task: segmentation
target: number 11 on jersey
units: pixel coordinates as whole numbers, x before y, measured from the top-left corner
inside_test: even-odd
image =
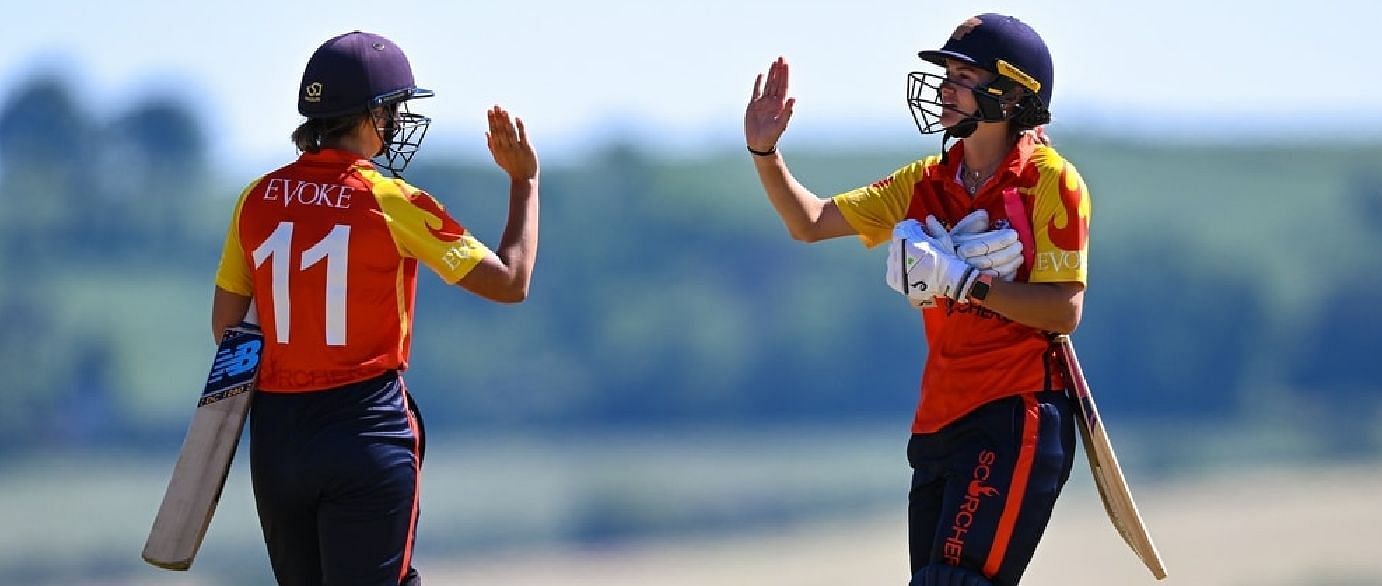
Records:
[[[325,309],[326,313],[326,344],[332,346],[346,346],[346,317],[348,246],[351,229],[350,225],[336,224],[325,236],[303,252],[297,270],[307,270],[325,259],[326,265]],[[290,336],[291,305],[289,293],[291,248],[294,224],[286,221],[279,223],[273,232],[252,253],[255,269],[270,261],[274,321],[277,343],[288,344]]]

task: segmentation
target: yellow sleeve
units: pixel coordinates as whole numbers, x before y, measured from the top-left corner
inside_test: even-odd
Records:
[[[239,233],[240,216],[246,198],[263,178],[254,181],[241,193],[234,208],[227,232],[215,280],[216,286],[227,291],[245,296],[253,297],[253,284],[251,270],[246,259]]]
[[[871,248],[891,239],[894,226],[904,218],[910,205],[915,184],[921,177],[931,159],[927,159],[909,164],[873,184],[861,187],[833,196],[832,200],[850,226],[855,229],[864,245]]]
[[[399,251],[404,257],[415,258],[434,271],[447,283],[454,284],[464,277],[492,252],[450,216],[436,199],[400,180],[383,180],[374,182],[374,191]]]
[[[1035,193],[1032,216],[1033,239],[1035,244],[1034,265],[1030,273],[1029,282],[1072,282],[1087,283],[1088,233],[1091,211],[1091,201],[1085,184],[1073,165],[1054,156],[1051,164],[1042,169]]]

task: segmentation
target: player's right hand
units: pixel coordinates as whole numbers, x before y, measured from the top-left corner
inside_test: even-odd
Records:
[[[756,77],[751,98],[747,106],[744,123],[747,146],[756,151],[766,152],[774,150],[779,139],[784,132],[792,115],[796,98],[788,98],[789,67],[784,58],[780,57],[770,66],[765,83],[762,73]]]
[[[496,163],[515,181],[524,181],[536,179],[539,171],[539,163],[534,149],[529,141],[521,118],[515,118],[511,123],[509,113],[497,105],[487,112],[489,130],[486,134],[487,145]]]

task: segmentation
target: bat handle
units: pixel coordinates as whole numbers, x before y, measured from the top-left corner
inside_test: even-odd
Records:
[[[1058,346],[1062,361],[1065,367],[1067,378],[1068,392],[1078,399],[1082,399],[1089,394],[1088,386],[1081,366],[1075,353],[1072,340],[1068,334],[1059,334],[1055,336],[1055,341]]]
[[[252,299],[251,302],[242,321],[254,325],[259,325],[256,305]]]

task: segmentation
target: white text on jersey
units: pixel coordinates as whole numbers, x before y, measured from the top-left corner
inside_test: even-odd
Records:
[[[283,178],[270,178],[265,189],[263,199],[267,201],[282,201],[285,208],[293,204],[330,207],[340,209],[350,208],[353,188],[338,184],[321,184],[298,180],[296,181]]]

